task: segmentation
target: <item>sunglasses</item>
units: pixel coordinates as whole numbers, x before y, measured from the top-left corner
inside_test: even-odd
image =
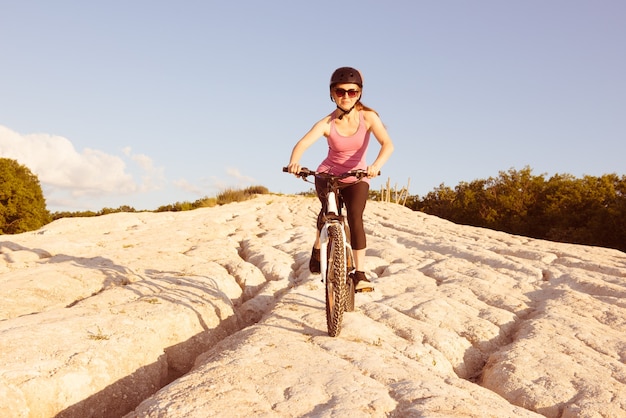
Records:
[[[334,93],[339,97],[343,97],[347,93],[349,98],[353,98],[357,96],[359,94],[359,90],[353,89],[346,90],[342,88],[336,88],[335,90],[334,88]]]

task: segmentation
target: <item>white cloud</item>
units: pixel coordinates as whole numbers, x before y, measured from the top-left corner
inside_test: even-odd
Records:
[[[16,160],[30,169],[38,178],[48,202],[56,202],[60,205],[82,207],[78,200],[94,197],[118,196],[158,189],[164,183],[163,168],[155,167],[150,157],[140,154],[133,155],[129,146],[121,152],[139,167],[141,174],[141,182],[137,182],[130,173],[125,161],[119,156],[108,154],[99,150],[86,148],[82,152],[78,152],[67,138],[43,133],[31,134],[20,134],[0,125],[0,156]],[[69,202],[75,201],[74,206]]]
[[[140,186],[140,191],[144,192],[156,190],[160,189],[165,182],[164,168],[155,166],[153,160],[148,156],[144,154],[132,154],[129,147],[127,147],[128,156],[132,159],[142,171],[142,182]]]
[[[184,179],[178,179],[180,180],[173,181],[172,184],[176,187],[184,191],[189,192],[195,195],[200,195],[204,192],[202,188],[191,183],[188,180]]]
[[[248,176],[242,175],[238,169],[234,168],[227,168],[226,173],[228,177],[234,179],[234,182],[217,176],[212,176],[198,180],[197,185],[185,179],[180,179],[172,182],[173,185],[179,189],[193,194],[198,197],[203,196],[208,196],[230,188],[238,188],[245,187],[255,182],[254,178]]]
[[[251,177],[242,175],[238,169],[231,167],[227,169],[227,174],[232,177],[244,183],[250,183],[250,184],[255,182],[255,179]]]

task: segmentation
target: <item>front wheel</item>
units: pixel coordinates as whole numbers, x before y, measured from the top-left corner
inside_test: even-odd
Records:
[[[330,225],[328,229],[329,241],[329,259],[327,264],[326,287],[326,311],[328,334],[332,337],[336,337],[340,334],[344,310],[346,306],[347,287],[346,283],[347,277],[347,272],[343,237],[341,232],[340,225]]]
[[[356,294],[354,281],[351,276],[347,276],[347,288],[346,307],[345,311],[348,312],[354,312],[355,308],[355,292]]]
[[[346,305],[345,312],[353,312],[355,309],[355,284],[349,273],[346,277],[347,283],[347,292]],[[355,268],[353,255],[352,250],[350,245],[346,245],[346,259],[347,271],[348,273],[353,272]],[[347,242],[350,242],[350,231],[348,222],[346,221],[344,224],[345,237]]]

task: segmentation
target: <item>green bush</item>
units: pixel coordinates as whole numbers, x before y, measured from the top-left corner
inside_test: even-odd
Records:
[[[608,174],[600,177],[586,176],[580,179],[567,174],[557,174],[546,180],[545,175],[533,176],[530,167],[517,171],[512,169],[507,172],[500,172],[498,177],[459,183],[454,189],[442,185],[421,199],[409,199],[408,207],[459,223],[488,228],[541,239],[614,248],[626,251],[626,176],[619,177],[615,174]]]
[[[220,205],[236,202],[244,201],[249,199],[253,197],[257,194],[265,194],[269,193],[268,189],[263,186],[252,186],[242,190],[238,189],[228,189],[221,193],[217,197],[217,203]]]
[[[213,207],[217,205],[217,199],[213,197],[212,198],[206,197],[205,197],[195,201],[193,204],[193,208],[198,208]]]
[[[196,209],[206,207],[213,207],[217,205],[221,205],[248,200],[258,194],[268,194],[269,190],[263,186],[252,186],[245,189],[228,189],[220,193],[215,197],[204,197],[192,203],[188,202],[178,202],[174,204],[159,207],[155,212],[178,211],[183,211]]]
[[[251,186],[245,189],[245,191],[248,195],[263,194],[269,194],[269,190],[264,186],[263,186],[257,185],[259,186]]]
[[[26,167],[11,159],[0,158],[0,234],[13,234],[35,230],[40,228],[51,221],[51,216],[47,209],[38,178]]]

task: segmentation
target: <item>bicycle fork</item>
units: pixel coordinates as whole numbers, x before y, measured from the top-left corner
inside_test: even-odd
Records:
[[[326,283],[327,277],[327,268],[329,239],[328,230],[330,224],[339,222],[337,203],[335,191],[329,191],[327,198],[328,206],[327,208],[326,219],[320,233],[320,262],[321,278],[323,283]],[[346,258],[346,244],[347,246],[346,236],[342,229],[342,238],[343,242],[341,251],[344,251],[344,261]]]

